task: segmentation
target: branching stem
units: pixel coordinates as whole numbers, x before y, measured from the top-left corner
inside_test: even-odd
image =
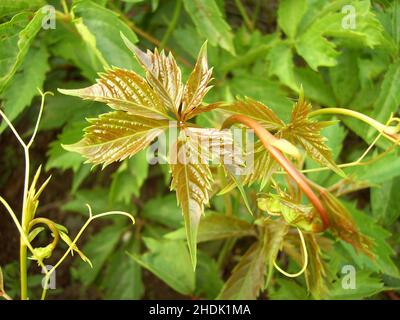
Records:
[[[278,139],[268,131],[260,124],[256,121],[244,115],[233,115],[225,121],[222,127],[223,129],[231,126],[235,123],[241,123],[253,129],[256,134],[264,146],[271,155],[296,183],[313,205],[318,212],[323,223],[323,227],[321,231],[326,230],[329,226],[329,220],[328,215],[323,205],[318,197],[309,185],[306,178],[299,172],[289,160],[285,158],[283,154],[270,143]]]

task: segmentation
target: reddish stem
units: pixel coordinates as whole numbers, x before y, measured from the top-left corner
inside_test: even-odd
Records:
[[[321,201],[308,184],[306,179],[282,153],[275,147],[270,142],[278,139],[268,131],[260,124],[256,121],[244,115],[235,115],[228,118],[224,123],[222,127],[223,129],[231,126],[235,123],[241,123],[253,129],[256,134],[264,146],[272,156],[296,183],[318,212],[323,223],[323,227],[322,231],[326,230],[329,226],[329,220],[328,215]]]

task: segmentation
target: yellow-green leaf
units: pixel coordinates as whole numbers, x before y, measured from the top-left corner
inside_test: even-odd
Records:
[[[146,81],[146,80],[134,72],[118,68],[108,69],[105,73],[100,73],[100,79],[97,79],[97,84],[81,89],[75,89],[69,90],[63,89],[59,89],[60,92],[67,95],[77,96],[85,99],[97,101],[105,103],[114,109],[128,112],[129,114],[156,119],[162,119],[167,118],[167,111],[162,102]]]
[[[97,118],[88,120],[92,125],[85,129],[85,135],[83,139],[77,143],[70,145],[62,146],[67,150],[79,153],[89,160],[87,162],[95,164],[103,164],[103,168],[113,162],[120,161],[137,153],[149,145],[162,131],[168,127],[168,120],[152,119],[130,114],[121,111],[117,111],[101,115]]]

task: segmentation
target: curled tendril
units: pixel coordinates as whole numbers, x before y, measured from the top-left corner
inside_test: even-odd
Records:
[[[304,257],[304,261],[302,269],[298,272],[294,274],[287,273],[287,272],[282,269],[277,265],[276,260],[274,260],[273,264],[276,269],[281,273],[286,276],[292,278],[297,277],[303,274],[305,271],[307,267],[308,263],[308,255],[305,240],[302,232],[298,227],[297,230],[299,234],[303,250]]]
[[[28,226],[28,233],[35,225],[39,224],[43,224],[47,226],[52,233],[54,238],[49,247],[53,250],[55,249],[59,241],[60,237],[59,231],[56,226],[54,222],[49,219],[41,217],[40,218],[36,218],[30,221],[29,225]]]

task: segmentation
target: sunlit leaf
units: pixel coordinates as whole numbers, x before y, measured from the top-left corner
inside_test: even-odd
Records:
[[[177,115],[179,106],[181,102],[183,90],[183,86],[181,82],[181,71],[177,65],[175,60],[171,53],[167,56],[164,51],[159,52],[155,48],[154,53],[149,50],[145,53],[135,46],[130,43],[124,38],[124,40],[129,49],[134,53],[137,59],[146,72],[146,76],[147,80],[153,89],[158,95],[167,108]]]
[[[345,176],[342,170],[334,162],[331,151],[327,146],[325,142],[326,138],[321,135],[321,130],[332,123],[328,122],[317,122],[310,119],[308,117],[312,107],[309,103],[304,100],[304,96],[301,94],[297,102],[292,109],[291,122],[287,125],[283,131],[283,137],[295,144],[301,145],[310,157],[321,165],[327,166],[340,175]]]
[[[211,79],[212,71],[213,70],[208,68],[207,53],[207,44],[205,43],[200,50],[197,61],[193,70],[185,86],[182,101],[181,114],[188,119],[192,118],[190,115],[193,110],[200,105],[206,93],[210,90],[211,86],[208,85]]]
[[[69,90],[63,89],[58,89],[61,93],[69,95],[81,97],[81,98],[106,103],[112,108],[116,110],[126,111],[127,113],[155,119],[163,119],[167,117],[167,111],[158,96],[141,76],[132,71],[117,68],[113,68],[104,73],[100,73],[100,79],[97,79],[97,84],[81,89],[73,89]]]
[[[117,111],[101,115],[97,118],[89,120],[91,124],[85,131],[85,135],[83,139],[77,143],[64,146],[67,150],[77,152],[83,155],[90,163],[107,165],[116,161],[120,161],[137,153],[149,145],[162,131],[168,127],[168,121],[164,120],[152,119],[129,114],[121,111]]]
[[[176,190],[177,199],[182,211],[184,217],[189,248],[193,267],[195,268],[196,262],[197,235],[200,218],[204,211],[204,205],[208,203],[209,199],[209,191],[211,188],[211,173],[209,167],[202,161],[198,161],[205,155],[201,155],[198,150],[198,144],[192,141],[189,140],[185,141],[178,141],[176,151],[171,157],[171,164],[172,176],[171,189]]]

